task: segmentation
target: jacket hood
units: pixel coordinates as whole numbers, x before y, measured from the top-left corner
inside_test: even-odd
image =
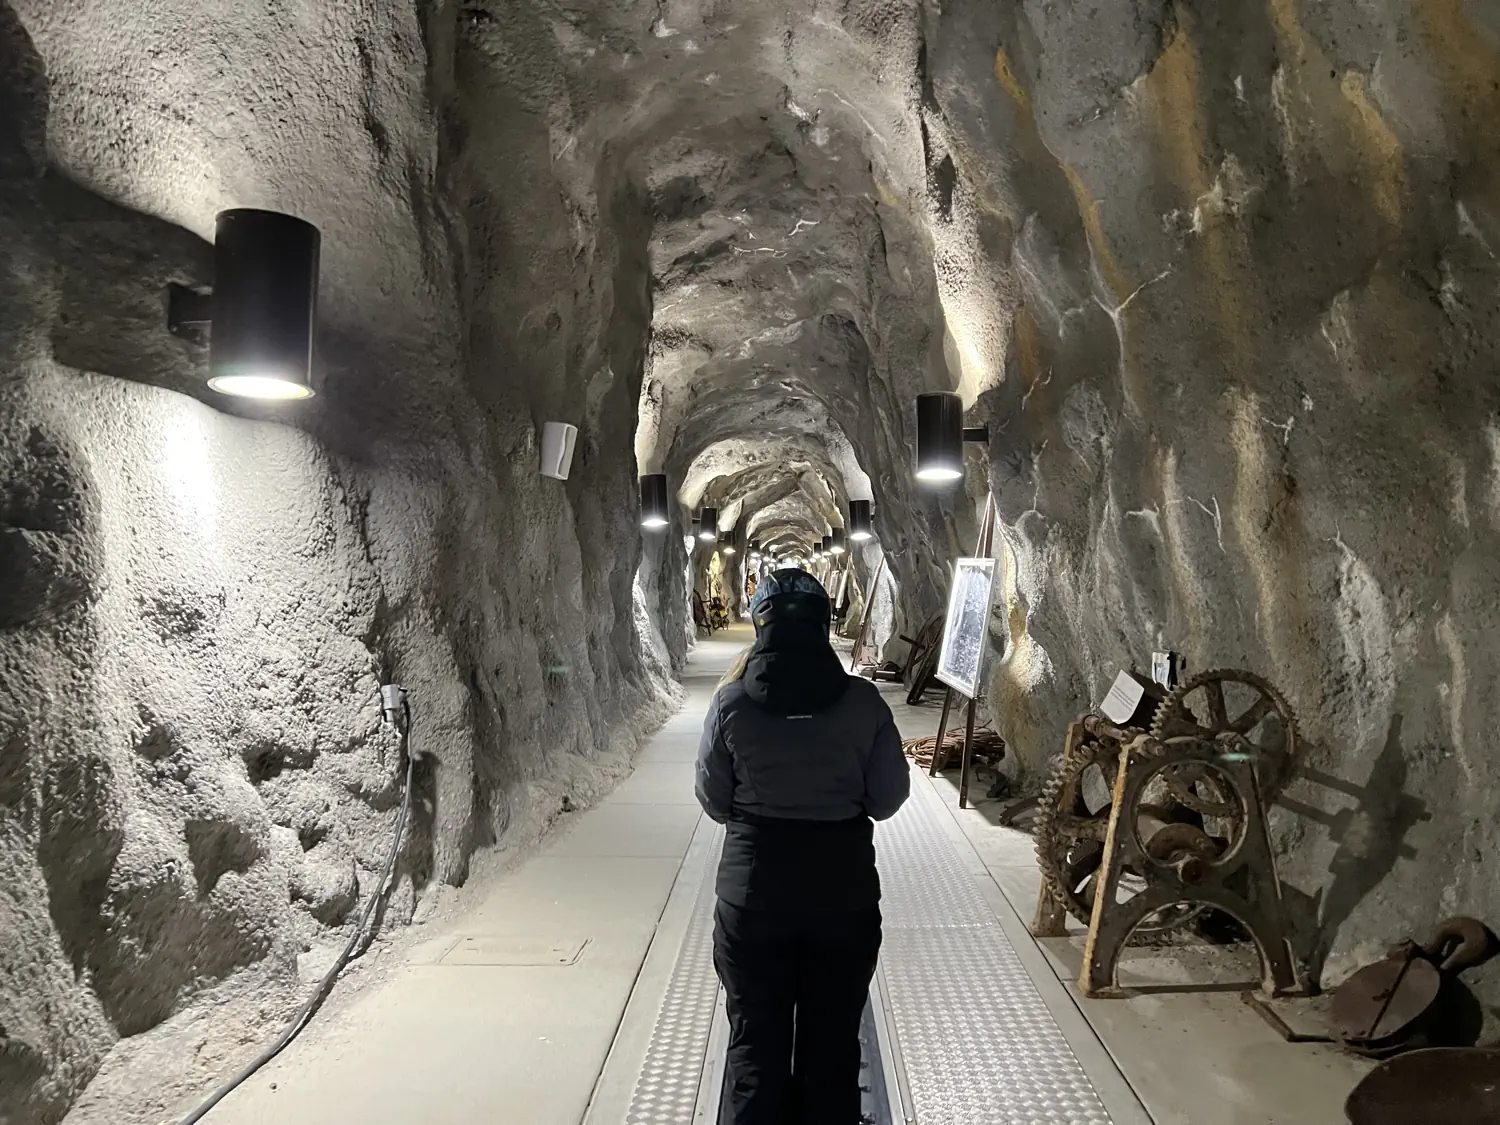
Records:
[[[746,695],[756,704],[774,713],[788,715],[820,712],[835,704],[848,688],[849,678],[829,641],[830,603],[817,580],[801,571],[777,571],[763,584],[771,587],[763,598],[758,590],[753,616],[757,637],[749,657],[743,679]]]

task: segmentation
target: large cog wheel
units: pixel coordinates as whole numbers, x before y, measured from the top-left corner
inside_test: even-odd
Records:
[[[1048,894],[1077,921],[1088,926],[1093,912],[1093,894],[1102,860],[1111,811],[1109,796],[1097,809],[1090,806],[1083,788],[1087,773],[1096,767],[1102,771],[1105,791],[1111,795],[1123,747],[1115,743],[1091,738],[1078,747],[1072,757],[1060,764],[1043,787],[1034,829],[1039,870]],[[1209,862],[1218,855],[1216,843],[1199,827],[1185,823],[1174,823],[1160,830],[1146,846],[1149,855],[1166,862],[1187,851]],[[1159,938],[1194,922],[1207,908],[1198,904],[1184,904],[1168,909],[1136,929],[1135,936],[1144,939]],[[1152,806],[1125,811],[1131,831],[1135,831],[1140,813],[1152,814],[1167,822],[1175,819],[1170,808]]]
[[[1189,737],[1218,742],[1228,752],[1252,757],[1264,801],[1269,802],[1280,793],[1295,774],[1298,764],[1298,735],[1295,714],[1280,692],[1264,678],[1241,669],[1215,669],[1196,675],[1172,690],[1157,708],[1150,731],[1153,737],[1162,741],[1176,737]],[[1175,799],[1205,815],[1223,815],[1216,802],[1197,791],[1194,778],[1186,775],[1169,779]]]
[[[1048,894],[1076,920],[1088,925],[1092,911],[1092,901],[1083,894],[1083,883],[1099,868],[1110,812],[1108,801],[1098,810],[1089,809],[1083,790],[1084,777],[1091,768],[1100,767],[1111,786],[1122,748],[1091,739],[1079,746],[1072,756],[1062,762],[1043,786],[1033,830],[1040,873]]]

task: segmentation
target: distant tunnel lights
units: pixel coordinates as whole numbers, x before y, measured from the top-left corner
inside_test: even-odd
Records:
[[[868,500],[850,500],[848,507],[848,539],[861,543],[873,537],[872,516],[872,502]]]
[[[639,477],[639,487],[642,527],[654,530],[666,527],[670,523],[669,510],[669,493],[666,474],[650,474]]]
[[[714,542],[718,536],[718,515],[717,508],[706,506],[701,510],[699,537],[703,542]]]
[[[953,393],[931,393],[917,396],[917,440],[916,475],[919,480],[935,483],[950,482],[962,478],[964,470],[963,446],[966,441],[988,442],[988,427],[965,428],[963,424],[963,408],[961,396]]]
[[[290,215],[257,209],[231,209],[217,215],[214,254],[215,269],[211,311],[209,387],[221,393],[241,397],[290,400],[312,397],[311,368],[320,254],[320,233],[313,225]]]

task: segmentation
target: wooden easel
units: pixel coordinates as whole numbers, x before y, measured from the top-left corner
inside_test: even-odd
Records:
[[[871,621],[874,602],[886,565],[886,557],[882,550],[882,556],[874,579],[865,598],[860,628],[852,653],[850,669],[851,674],[855,672],[866,641]]]
[[[978,699],[974,697],[962,697],[966,699],[965,734],[962,747],[959,789],[959,808],[968,808],[968,794],[976,710]],[[960,693],[945,684],[944,700],[929,772],[929,777],[935,777],[948,765],[945,741],[948,721],[955,695]],[[988,492],[979,531],[975,558],[992,558],[995,516],[993,494]],[[988,620],[984,625],[988,631]]]

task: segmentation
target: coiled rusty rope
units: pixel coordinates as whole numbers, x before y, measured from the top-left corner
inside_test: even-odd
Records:
[[[971,754],[976,762],[992,765],[997,763],[1005,756],[1005,742],[997,732],[987,727],[978,727],[974,732]],[[937,735],[905,740],[902,745],[905,753],[918,765],[925,769],[930,768],[937,741]],[[944,749],[949,763],[956,764],[962,752],[964,733],[962,728],[956,728],[946,732],[944,736]]]

